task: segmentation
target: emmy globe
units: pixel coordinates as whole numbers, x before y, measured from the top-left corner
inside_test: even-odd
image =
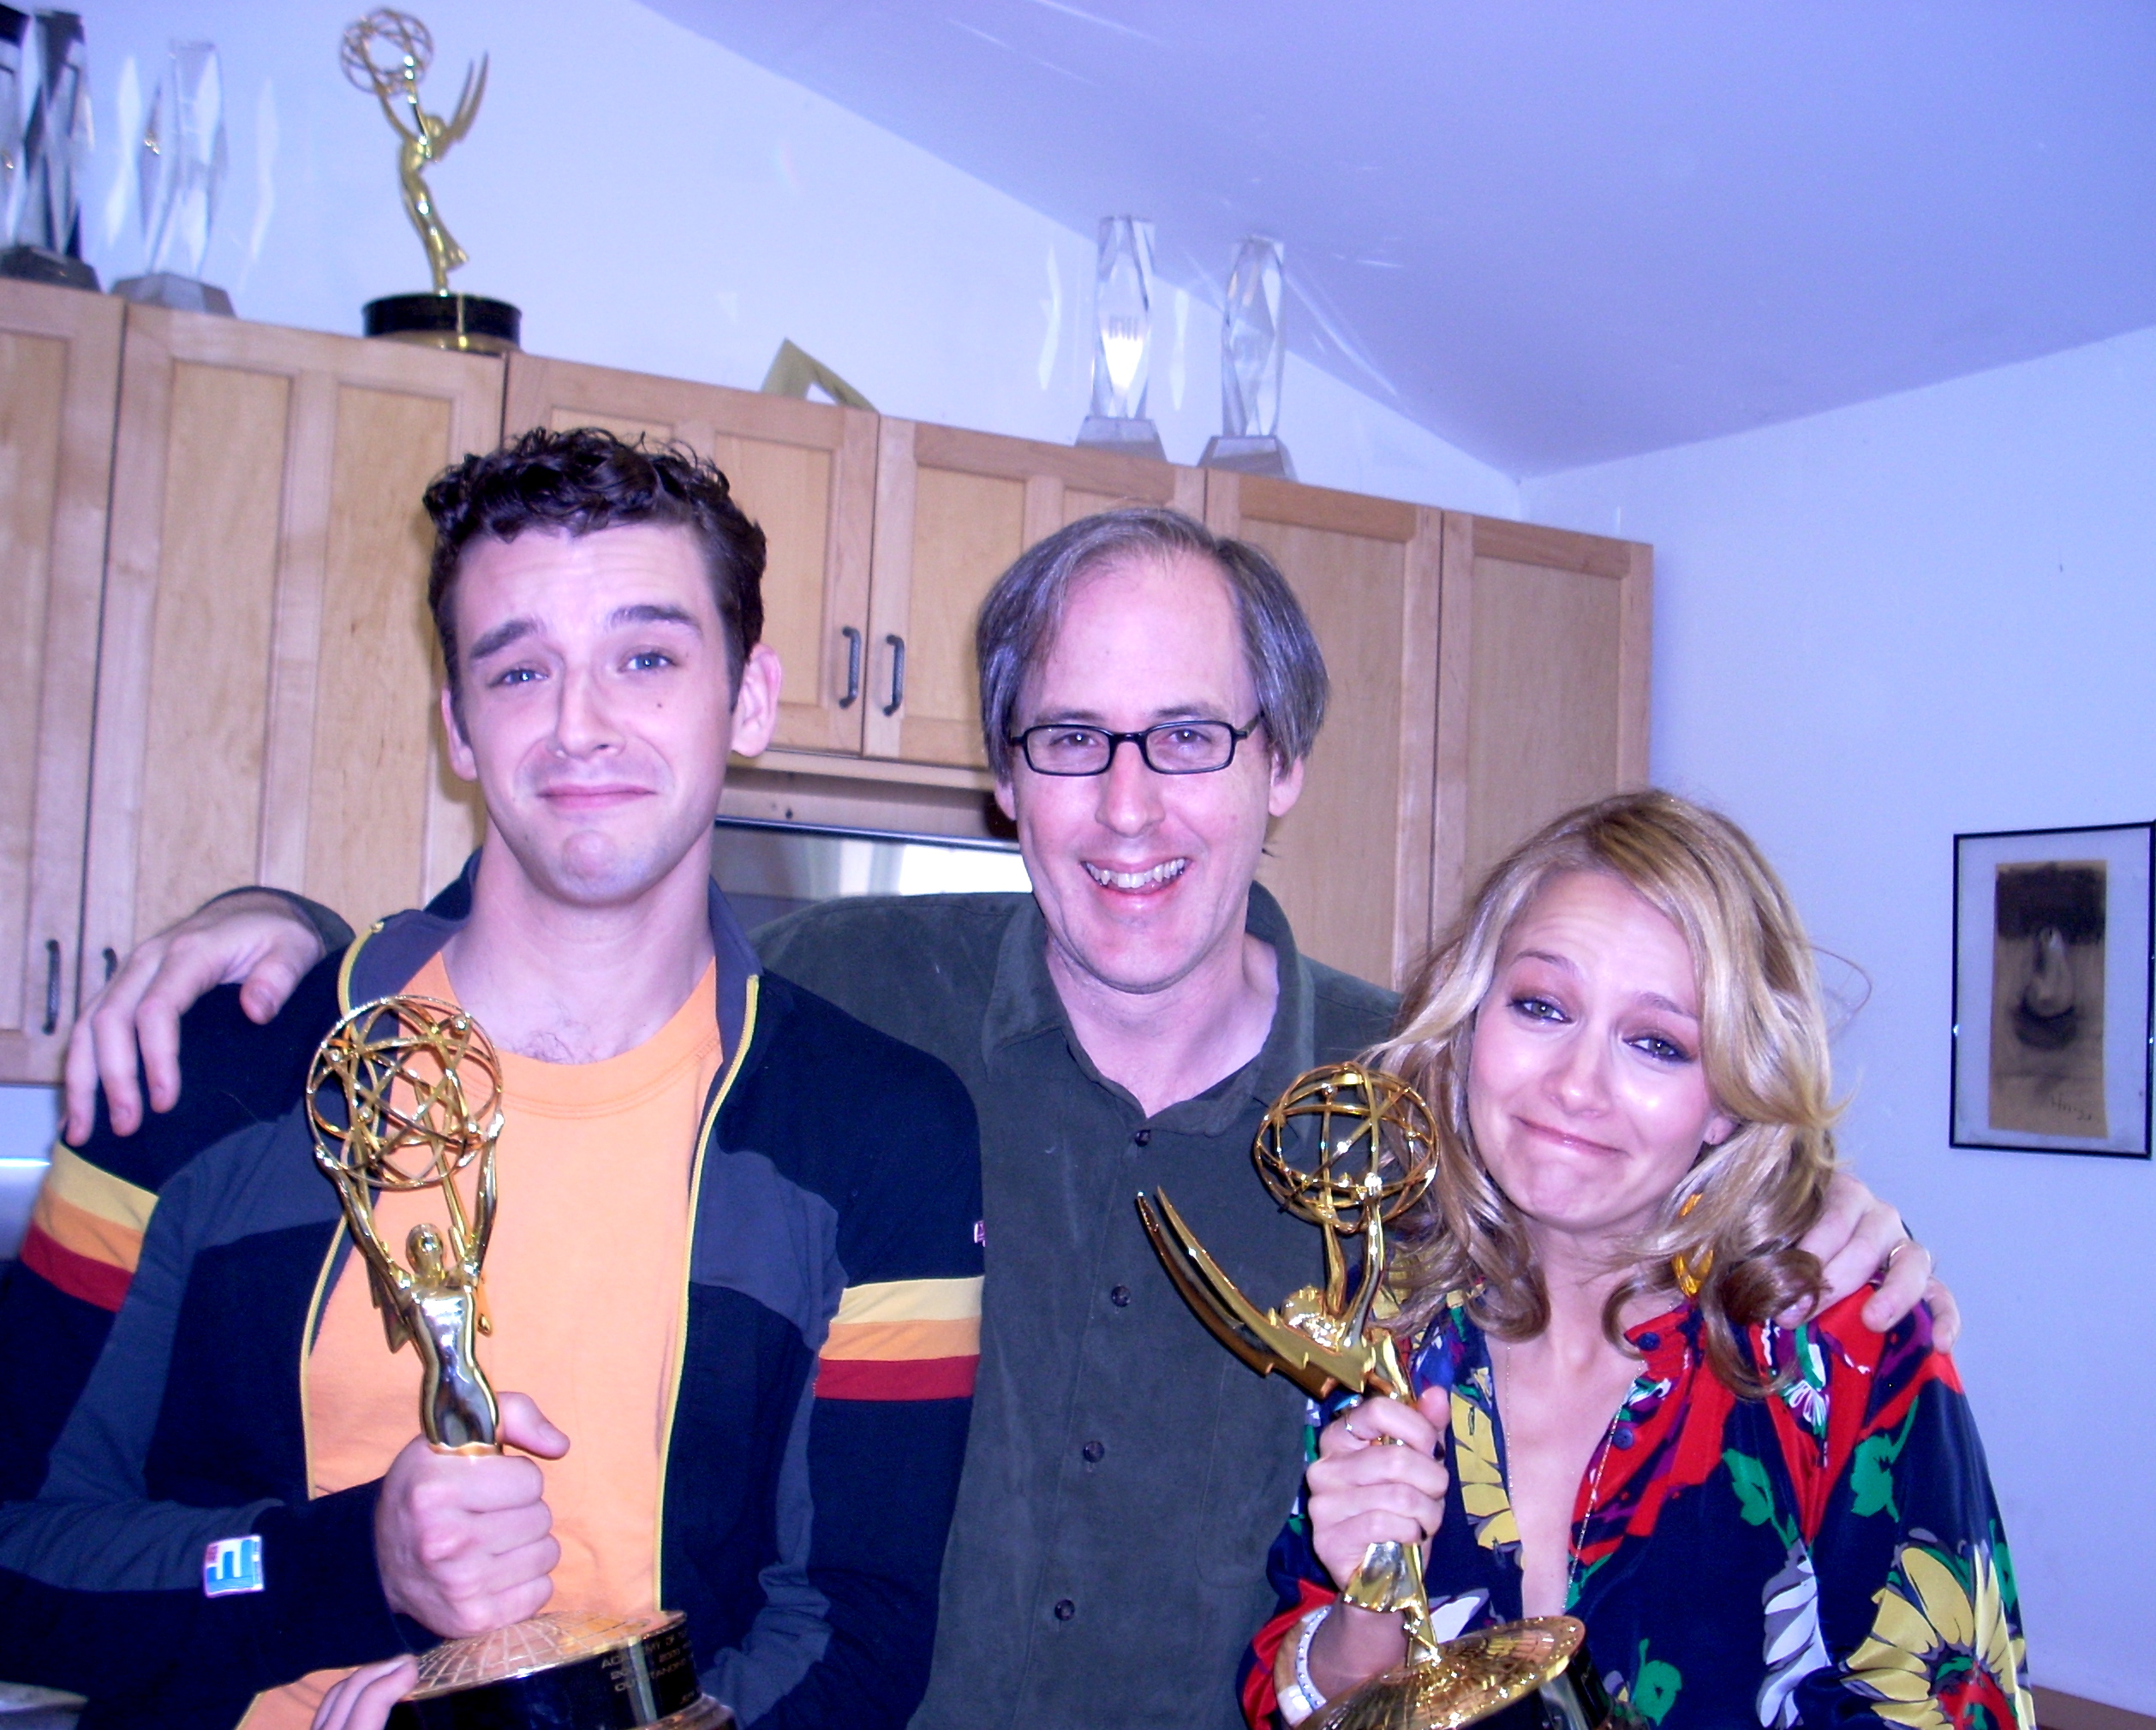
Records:
[[[410,1343],[421,1363],[420,1425],[429,1445],[445,1453],[499,1453],[497,1400],[478,1357],[478,1339],[493,1330],[484,1301],[483,1264],[496,1211],[495,1148],[503,1125],[501,1065],[487,1036],[459,1007],[404,994],[366,1004],[344,1017],[316,1051],[306,1095],[318,1164],[337,1191],[347,1229],[365,1263],[392,1352]],[[734,1721],[725,1707],[701,1694],[684,1618],[678,1614],[624,1617],[554,1613],[436,1646],[421,1655],[418,1685],[391,1713],[391,1730],[714,1730]],[[439,1191],[442,1219],[413,1226],[401,1262],[378,1228],[373,1198],[381,1192]]]

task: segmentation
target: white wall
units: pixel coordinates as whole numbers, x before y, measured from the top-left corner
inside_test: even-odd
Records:
[[[835,369],[887,413],[1061,443],[1072,438],[1090,398],[1092,243],[843,109],[626,0],[436,0],[423,9],[438,51],[425,98],[447,112],[469,62],[491,56],[490,82],[475,127],[429,176],[445,219],[473,260],[453,285],[519,304],[530,351],[754,390],[787,337]],[[223,62],[230,164],[205,277],[230,289],[242,318],[356,334],[366,300],[429,287],[424,254],[402,210],[394,139],[374,100],[343,81],[337,51],[355,0],[75,0],[86,21],[97,137],[85,198],[85,252],[107,285],[144,267],[130,146],[170,39],[215,40]],[[1291,356],[1281,427],[1305,480],[1503,516],[1518,516],[1517,486],[1382,404]],[[1150,407],[1171,459],[1194,463],[1219,423],[1219,318],[1202,296],[1168,285],[1161,295]],[[28,1157],[50,1142],[47,1090],[0,1089],[0,1159]],[[13,1246],[0,1194],[0,1256]]]
[[[1854,1094],[1843,1145],[1873,1185],[1901,1204],[1956,1289],[1968,1324],[1958,1356],[1984,1432],[2015,1552],[2037,1680],[2117,1705],[2156,1711],[2145,1647],[2156,1620],[2156,1489],[2150,1252],[2156,1238],[2156,1166],[2147,1162],[1948,1147],[1951,838],[1956,832],[2147,820],[2156,807],[2156,330],[2049,358],[1760,432],[1526,483],[1522,498],[1531,521],[1644,539],[1657,546],[1653,761],[1657,779],[1719,805],[1749,827],[1783,870],[1819,941],[1869,973],[1874,994],[1840,1043],[1841,1079]]]

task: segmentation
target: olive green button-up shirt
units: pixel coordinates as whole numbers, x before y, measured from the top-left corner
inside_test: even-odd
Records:
[[[934,1673],[914,1730],[1209,1730],[1240,1723],[1232,1685],[1241,1649],[1272,1608],[1263,1562],[1300,1478],[1303,1399],[1290,1384],[1254,1375],[1218,1345],[1190,1313],[1156,1262],[1132,1205],[1138,1192],[1165,1189],[1202,1241],[1253,1300],[1268,1306],[1320,1275],[1318,1233],[1278,1209],[1257,1177],[1249,1153],[1263,1111],[1305,1069],[1353,1055],[1384,1035],[1395,1003],[1390,993],[1299,956],[1281,910],[1263,888],[1252,888],[1246,928],[1276,951],[1280,994],[1266,1045],[1251,1065],[1203,1093],[1148,1118],[1130,1094],[1097,1072],[1072,1034],[1046,965],[1046,925],[1030,896],[970,895],[835,901],[789,917],[756,934],[765,964],[951,1065],[969,1086],[981,1119],[986,1252],[982,1356],[964,1477],[945,1563]]]

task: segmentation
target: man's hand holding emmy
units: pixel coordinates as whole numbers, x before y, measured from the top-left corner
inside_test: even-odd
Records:
[[[546,1500],[544,1474],[533,1458],[557,1460],[570,1445],[527,1395],[505,1392],[499,1396],[501,1441],[523,1453],[473,1454],[444,1452],[417,1436],[401,1451],[385,1474],[374,1518],[378,1570],[390,1607],[446,1638],[470,1637],[536,1615],[552,1596],[551,1572],[561,1553]]]

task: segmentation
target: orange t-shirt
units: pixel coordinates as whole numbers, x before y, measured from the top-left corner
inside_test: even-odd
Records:
[[[715,1012],[715,965],[665,1026],[640,1047],[599,1063],[563,1065],[502,1053],[504,1129],[497,1147],[499,1206],[483,1269],[493,1333],[479,1341],[478,1357],[495,1390],[526,1393],[572,1443],[561,1461],[541,1461],[553,1531],[562,1548],[548,1608],[636,1614],[654,1609],[660,1467],[685,1298],[691,1169],[703,1103],[723,1058]],[[326,1494],[379,1477],[418,1431],[421,1364],[410,1348],[388,1352],[362,1258],[352,1254],[339,1274],[308,1363],[305,1401],[313,1494]],[[343,1672],[324,1672],[256,1698],[243,1730],[305,1730],[326,1687]],[[423,1191],[379,1194],[375,1210],[385,1241],[400,1250],[414,1224],[441,1217],[439,1196]],[[457,1001],[439,954],[404,988],[413,994]]]

